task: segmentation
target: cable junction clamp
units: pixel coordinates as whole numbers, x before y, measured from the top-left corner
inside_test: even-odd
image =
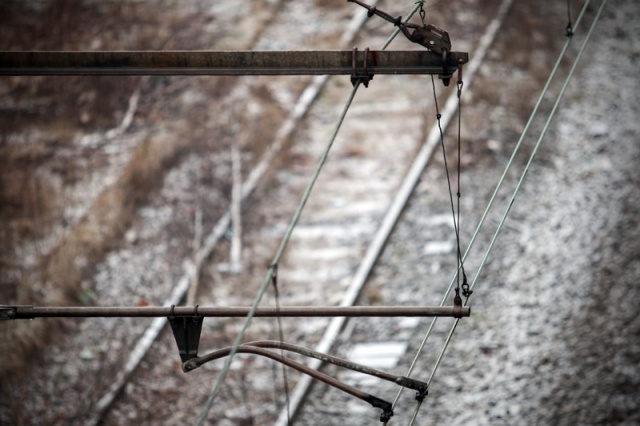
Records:
[[[368,61],[369,53],[370,49],[367,47],[364,52],[363,65],[363,72],[359,75],[357,68],[357,64],[358,48],[354,47],[352,52],[352,67],[351,82],[354,87],[357,83],[361,83],[367,88],[370,81],[373,79],[374,75],[368,71]]]

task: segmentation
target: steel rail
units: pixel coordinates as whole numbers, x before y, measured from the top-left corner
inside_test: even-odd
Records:
[[[0,52],[0,76],[25,75],[29,76],[50,75],[231,75],[352,75],[365,69],[369,74],[451,74],[457,70],[459,65],[468,62],[468,52],[450,52],[444,61],[441,55],[428,51],[390,51],[376,50],[362,51],[340,50],[336,51],[98,51],[56,51]]]
[[[340,306],[349,306],[355,303],[387,241],[396,225],[424,170],[436,145],[431,135],[433,128],[429,137],[425,140],[410,169],[404,177],[400,186],[369,246],[352,279],[341,302]],[[336,341],[347,320],[343,317],[336,317],[331,320],[321,339],[316,346],[316,351],[329,352]],[[298,382],[291,398],[290,415],[294,418],[299,409],[303,405],[312,383],[309,377],[303,375]],[[282,410],[274,426],[284,426],[289,424],[289,414],[287,410]],[[381,48],[382,52],[386,49],[401,30],[397,27]],[[405,19],[407,23],[418,10],[420,6],[417,2]],[[316,368],[321,368],[322,360],[313,360],[311,365]],[[374,6],[377,1],[370,5]]]
[[[71,317],[76,318],[101,317],[246,317],[252,307],[224,307],[176,306],[172,307],[162,306],[132,307],[38,307],[27,305],[16,305],[10,306],[0,305],[0,320],[25,319],[31,319],[45,317]],[[290,306],[277,308],[273,307],[258,307],[254,313],[254,317],[397,317],[470,317],[470,307],[460,306],[427,307],[415,306]]]
[[[323,75],[314,78],[307,86],[290,110],[288,117],[283,121],[270,145],[257,165],[250,172],[242,187],[242,195],[243,199],[251,195],[273,162],[297,128],[299,123],[305,116],[327,83],[329,76]],[[118,374],[106,393],[98,400],[95,415],[89,424],[97,425],[102,417],[131,375],[139,365],[145,355],[166,324],[166,319],[156,317],[138,341],[132,350],[123,368]],[[204,259],[211,252],[230,224],[231,213],[227,211],[219,220],[206,239],[202,248],[197,255],[198,259]],[[354,15],[339,42],[340,46],[350,46],[366,18],[366,13]],[[186,293],[192,274],[188,269],[173,289],[164,304],[168,306],[178,303]]]

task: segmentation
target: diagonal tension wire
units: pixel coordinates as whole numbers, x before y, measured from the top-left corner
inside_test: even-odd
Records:
[[[503,227],[507,217],[512,207],[516,197],[521,187],[546,133],[569,83],[574,74],[578,64],[588,43],[603,10],[608,0],[603,0],[594,19],[569,73],[555,102],[553,107],[531,154],[524,170],[514,191],[497,229],[496,230],[479,268],[470,287],[473,288],[486,262]],[[427,383],[428,386],[432,381],[436,371],[440,364],[457,326],[460,319],[455,319],[450,331],[446,339],[441,352],[438,357]],[[412,425],[422,402],[419,402],[410,425]],[[589,1],[587,1],[583,9],[585,11]],[[582,12],[577,22],[576,26],[582,16]],[[465,306],[469,299],[468,296],[465,301]]]
[[[599,19],[602,11],[608,0],[603,0],[594,19],[569,73],[556,100],[539,138],[531,154],[527,164],[516,187],[497,229],[494,235],[471,285],[473,287],[486,262],[496,240],[510,211],[520,188],[543,139],[553,118],[566,89],[574,73]]]
[[[460,150],[459,139],[458,142],[458,178],[457,199],[458,197],[457,213],[454,205],[453,194],[445,146],[444,141],[444,135],[441,123],[441,115],[439,110],[434,79],[432,74],[431,79],[433,92],[434,102],[436,110],[436,118],[440,136],[440,144],[442,151],[448,187],[450,203],[456,240],[456,244],[457,250],[456,254],[458,267],[465,276],[464,270],[463,261],[460,249],[459,221],[460,177]],[[456,290],[456,304],[461,304],[461,300],[459,296],[460,283],[458,278],[458,284]],[[458,114],[458,118],[460,118],[460,114]],[[460,104],[459,102],[458,109]]]
[[[467,258],[478,236],[503,184],[507,174],[510,169],[527,133],[550,86],[572,40],[569,36],[563,47],[531,114],[524,128],[509,160],[498,182],[483,214],[476,228],[463,257],[463,262]],[[434,318],[418,348],[417,352],[405,376],[409,377],[415,368],[419,356],[423,350],[434,328],[437,318]],[[458,276],[458,271],[456,271],[441,301],[440,306],[444,306]],[[578,27],[588,7],[590,0],[586,1],[575,24],[574,30]],[[467,72],[467,80],[471,80],[469,76],[475,71],[473,62],[466,67],[472,70]],[[503,10],[499,14],[506,15],[506,10],[511,4],[511,2],[505,2]],[[400,389],[395,399],[394,406],[398,401],[403,389]],[[468,87],[469,81],[466,82]],[[481,58],[480,54],[477,58]]]
[[[335,130],[333,139],[337,133],[340,124],[344,118],[344,114],[345,115],[354,96],[356,91],[360,84],[359,80],[354,87],[350,98],[344,110],[339,123]],[[385,50],[400,32],[399,26],[395,28],[395,29],[383,45],[380,50]],[[407,14],[407,16],[403,22],[407,23],[419,9],[420,5],[416,3],[412,10]],[[299,395],[295,392],[292,399],[296,400]],[[280,424],[280,419],[278,419],[278,424]],[[298,386],[300,388],[300,382]],[[298,389],[295,390],[298,391]]]
[[[335,140],[349,108],[360,85],[358,80],[353,87],[349,98],[342,111],[329,142],[324,151],[309,182],[278,249],[268,270],[264,280],[256,296],[252,306],[246,318],[242,328],[235,340],[231,351],[225,362],[224,366],[217,379],[204,408],[198,420],[198,426],[202,426],[206,419],[215,399],[228,372],[232,361],[242,340],[247,329],[268,286],[272,281],[274,273],[301,215],[302,211],[319,176],[321,170],[328,156],[330,150]]]
[[[513,0],[503,0],[497,13],[485,32],[479,43],[477,50],[477,54],[467,66],[467,70],[466,77],[468,86],[481,64],[501,25],[502,21],[511,7]],[[428,330],[420,344],[416,354],[407,372],[407,378],[411,375],[417,363],[418,358],[423,349],[436,322],[432,321]],[[444,306],[455,281],[456,280],[458,271],[456,271],[456,274],[452,280],[441,301],[440,306]],[[465,260],[469,251],[478,232],[476,228],[476,232],[471,240],[463,258]],[[400,397],[403,390],[399,389],[394,400],[393,404],[394,408]]]
[[[393,32],[385,42],[380,50],[385,50],[389,45],[395,38],[399,33],[401,31],[399,27],[397,25],[395,29]],[[413,9],[409,12],[407,16],[403,22],[406,23],[410,20],[413,16],[421,7],[421,2],[417,1]]]

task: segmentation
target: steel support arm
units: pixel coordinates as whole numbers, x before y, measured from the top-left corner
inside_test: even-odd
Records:
[[[452,74],[461,65],[468,62],[468,52],[450,52],[444,61],[442,55],[427,50],[411,51],[354,50],[340,51],[103,51],[99,52],[57,51],[0,52],[0,75],[350,75],[366,73],[375,74]]]
[[[194,317],[246,317],[249,313],[251,307],[205,307],[195,306],[155,307],[151,306],[145,307],[38,307],[21,305],[15,306],[0,305],[0,320],[21,319],[31,319],[39,317]],[[258,307],[255,313],[254,317],[394,317],[398,316],[411,317],[432,317],[436,316],[455,317],[470,317],[470,307],[462,306],[427,307],[415,306],[354,306],[350,307],[330,306],[288,306],[277,309],[272,307]]]

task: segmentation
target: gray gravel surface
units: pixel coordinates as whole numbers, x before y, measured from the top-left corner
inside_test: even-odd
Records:
[[[640,54],[640,45],[632,32],[640,18],[639,7],[632,0],[611,1],[521,192],[472,297],[472,317],[461,321],[415,424],[639,424],[639,325],[635,311],[640,271],[638,239],[638,83],[634,73]],[[355,103],[323,178],[316,189],[280,273],[282,302],[289,304],[336,304],[404,170],[431,120],[422,118],[431,103],[430,85],[423,76],[388,81],[378,76]],[[161,188],[140,211],[122,243],[95,266],[95,276],[85,283],[86,298],[103,304],[160,304],[185,269],[183,262],[191,257],[193,217],[197,199],[205,209],[204,227],[211,226],[228,206],[231,135],[216,130],[228,126],[231,115],[209,107],[202,83],[191,88],[186,79],[175,79],[155,97],[174,99],[162,108],[164,126],[179,128],[165,138],[206,123],[196,139],[216,138],[216,150],[191,153],[168,173]],[[551,67],[558,44],[548,43],[541,22],[546,18],[565,24],[565,4],[551,6],[542,17],[530,4],[518,4],[475,84],[464,91],[462,242],[464,249],[508,158],[545,75]],[[145,326],[144,320],[71,321],[24,381],[12,380],[13,388],[1,402],[1,423],[83,424]],[[236,276],[221,271],[220,265],[228,261],[228,243],[225,239],[202,270],[202,303],[248,305],[301,192],[349,87],[348,82],[332,80],[299,132],[289,154],[245,206],[244,273]],[[442,162],[438,157],[428,169],[361,298],[360,304],[438,304],[455,268],[454,241]],[[185,376],[180,369],[172,335],[164,332],[104,419],[104,424],[191,424],[203,406],[221,364],[213,363]],[[281,372],[259,357],[237,358],[210,418],[210,424],[231,425],[272,424],[284,404]],[[269,23],[256,45],[259,49],[334,48],[336,35],[351,16],[350,9],[320,2],[306,8],[295,2],[255,2],[255,14]],[[365,319],[350,321],[333,353],[352,358],[370,343],[383,343],[372,352],[395,351],[390,364],[382,368],[404,375],[430,322],[410,319]],[[246,118],[257,123],[252,135],[280,120],[305,83],[304,79],[258,79],[242,79],[223,107],[238,105],[247,94]],[[315,385],[295,425],[375,425],[380,411],[323,385]],[[454,50],[471,51],[497,2],[467,2],[459,10],[428,8],[436,22],[458,22]],[[244,11],[221,1],[212,8],[196,3],[206,24],[204,33],[229,49],[247,45],[239,20]],[[471,279],[534,141],[528,139],[466,265]],[[114,165],[94,174],[85,192],[94,194],[114,180],[132,144],[155,127],[140,120],[123,140]],[[326,325],[326,320],[282,320],[286,340],[313,347]],[[413,376],[426,381],[452,321],[440,320],[418,360]],[[229,344],[240,328],[237,320],[206,321],[201,342],[202,352]],[[326,367],[327,372],[385,399],[393,400],[397,387]],[[371,20],[358,45],[376,48],[386,39],[391,25]],[[405,424],[415,405],[412,392],[402,393],[391,424]],[[246,339],[278,338],[274,321],[255,321]],[[83,199],[80,184],[71,198],[83,201],[71,218],[79,217],[94,197]],[[396,49],[413,47],[399,38]],[[289,372],[290,390],[299,377]],[[531,133],[537,136],[542,124],[536,121]],[[257,161],[247,152],[244,165]],[[143,93],[141,104],[155,101]],[[265,17],[271,5],[279,13]],[[366,182],[353,189],[349,181]],[[271,293],[264,304],[274,304]],[[550,99],[560,88],[553,85]]]
[[[534,163],[471,298],[472,318],[460,321],[415,424],[512,425],[516,424],[575,425],[640,424],[640,321],[637,314],[640,268],[639,187],[638,166],[640,160],[638,79],[635,74],[640,46],[628,30],[638,23],[638,4],[630,1],[610,3],[605,12]],[[432,217],[448,213],[443,178],[432,168],[423,179],[440,178],[441,186],[421,185],[387,248],[367,291],[385,301],[438,303],[455,267],[454,253],[438,254],[428,248],[449,247],[444,242],[451,241],[452,228],[434,222]],[[490,160],[485,153],[469,161],[462,175],[462,243],[464,248],[515,143],[502,138],[498,142],[472,136],[474,132],[485,133],[487,129],[466,129],[472,142],[492,151]],[[298,424],[374,424],[378,412],[323,386],[316,386]],[[408,349],[393,371],[404,375],[431,321],[421,321],[417,329],[406,332],[400,320],[383,320],[358,320],[339,351],[348,357],[352,346],[383,337],[389,342],[408,339]],[[526,160],[522,154],[510,175],[467,263],[467,274],[472,279]],[[412,377],[427,381],[452,321],[439,321],[418,360]],[[503,82],[492,89],[511,97],[521,76],[495,57],[486,64],[484,76],[470,91],[501,74]],[[485,115],[492,134],[511,115],[496,105],[489,109],[467,102],[464,111],[471,116]],[[390,424],[406,424],[415,407],[413,392],[403,392]],[[392,401],[396,393],[393,386],[355,380],[369,392]],[[526,139],[524,151],[531,152],[535,138]],[[542,122],[535,122],[531,134],[539,135]],[[354,376],[327,369],[351,381]],[[589,23],[595,13],[591,9],[586,19]]]

